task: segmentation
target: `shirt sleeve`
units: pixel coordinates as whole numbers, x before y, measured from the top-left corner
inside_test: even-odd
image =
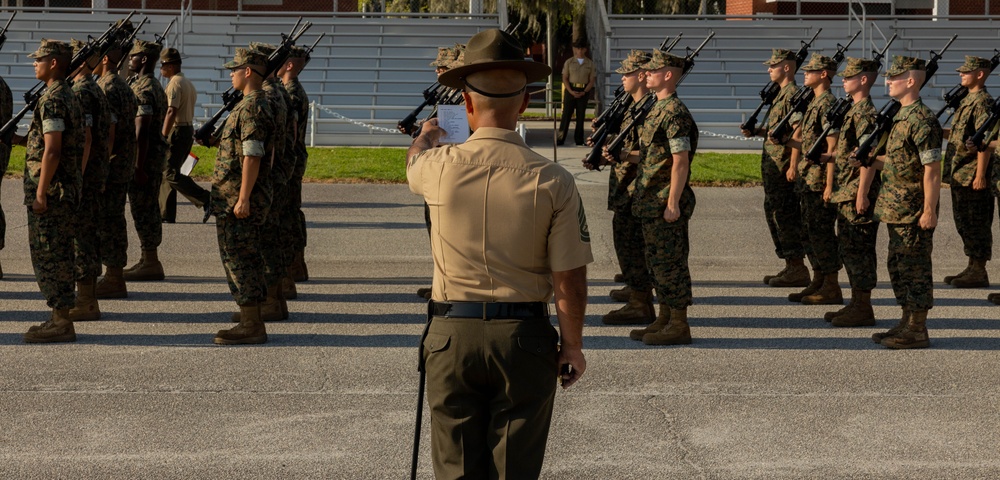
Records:
[[[167,99],[167,106],[169,107],[180,108],[183,96],[183,90],[181,87],[179,80],[172,79],[168,84],[165,90],[165,94]]]
[[[50,98],[40,104],[38,110],[41,121],[43,134],[55,132],[62,132],[66,130],[65,120],[67,112],[65,106],[60,101]]]
[[[261,157],[265,155],[268,132],[274,127],[268,123],[265,116],[259,113],[255,115],[248,107],[240,112],[240,140],[243,152],[243,156],[254,156]]]
[[[942,131],[936,118],[930,117],[920,122],[916,127],[913,133],[913,141],[919,153],[920,160],[923,165],[927,165],[941,161],[942,153]]]
[[[668,140],[669,151],[672,155],[692,150],[690,141],[692,125],[690,118],[684,115],[667,115],[663,120],[662,127]]]
[[[151,89],[146,88],[136,92],[137,111],[136,116],[152,116],[154,113],[155,98]]]
[[[583,203],[575,184],[563,178],[554,203],[555,208],[553,215],[548,241],[548,250],[549,266],[552,271],[560,272],[572,270],[586,265],[593,262],[590,240],[590,235]]]

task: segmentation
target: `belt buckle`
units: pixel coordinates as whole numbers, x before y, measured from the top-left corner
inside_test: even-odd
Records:
[[[481,316],[483,321],[485,321],[489,320],[489,306],[490,302],[480,302],[481,308]]]

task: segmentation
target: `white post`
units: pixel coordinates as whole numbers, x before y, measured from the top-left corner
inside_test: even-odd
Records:
[[[547,14],[546,45],[546,52],[547,62],[553,72],[555,71],[554,54],[554,31],[552,23],[552,14]],[[551,75],[547,78],[545,100],[546,116],[554,116],[552,101],[553,101],[553,76]]]
[[[949,4],[950,0],[934,0],[933,15],[937,17],[949,16]],[[936,21],[940,20],[940,18],[935,18],[932,20]]]
[[[317,124],[317,114],[316,101],[314,100],[310,102],[310,147],[315,147],[315,139]]]
[[[92,10],[105,10],[108,8],[108,4],[107,0],[93,0],[92,3]]]

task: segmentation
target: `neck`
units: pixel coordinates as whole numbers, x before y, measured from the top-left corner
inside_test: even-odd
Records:
[[[779,82],[780,87],[784,87],[786,86],[794,81],[794,75],[790,75],[785,77]]]
[[[977,93],[985,89],[985,85],[980,83],[976,83],[968,87],[968,89],[970,93]]]
[[[920,95],[919,90],[907,92],[898,98],[897,99],[903,107],[908,106],[920,100]]]
[[[252,81],[252,80],[247,82],[247,83],[243,89],[244,96],[248,95],[253,92],[261,89],[263,84],[259,81]]]
[[[854,103],[858,103],[862,101],[870,96],[870,88],[863,88],[854,93],[850,95]]]
[[[665,85],[660,89],[654,92],[658,100],[662,100],[667,98],[672,95],[676,92],[676,85]]]
[[[631,93],[633,100],[637,102],[645,96],[649,91],[648,89],[643,86],[640,86],[636,91]]]
[[[828,82],[821,82],[812,88],[815,97],[818,97],[824,94],[830,90],[830,86]]]

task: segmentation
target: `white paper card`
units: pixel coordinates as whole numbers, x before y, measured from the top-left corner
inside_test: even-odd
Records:
[[[456,144],[463,143],[470,137],[468,120],[465,105],[438,105],[438,125],[447,133],[439,139],[441,144]]]
[[[188,177],[196,165],[199,159],[193,154],[189,153],[188,157],[186,159],[182,164],[178,172]]]

